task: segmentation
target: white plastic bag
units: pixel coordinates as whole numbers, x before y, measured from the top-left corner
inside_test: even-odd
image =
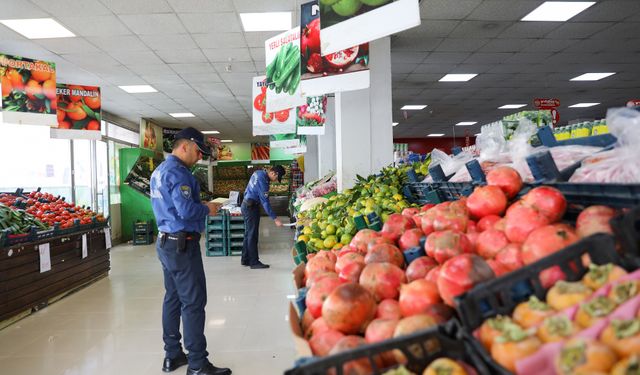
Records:
[[[615,136],[618,141],[614,149],[592,155],[584,160],[581,167],[574,173],[570,180],[572,182],[620,183],[640,183],[640,168],[638,164],[640,157],[640,112],[627,108],[612,108],[607,111],[607,123],[611,134]]]
[[[462,169],[466,169],[465,164],[469,161],[473,159],[473,155],[469,152],[465,151],[462,152],[457,155],[449,155],[442,151],[438,149],[433,149],[431,153],[431,159],[430,168],[436,165],[440,165],[443,171],[445,176],[449,176],[457,172]],[[424,182],[433,182],[432,178],[430,175],[425,178]]]

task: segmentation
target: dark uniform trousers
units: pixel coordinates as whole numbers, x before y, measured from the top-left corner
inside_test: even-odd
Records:
[[[162,319],[163,323],[163,338],[167,357],[176,358],[182,351],[181,344],[180,321],[182,317],[185,347],[188,351],[188,357],[189,367],[197,369],[204,365],[208,356],[206,349],[206,339],[204,335],[205,315],[205,307],[207,300],[206,283],[199,241],[199,234],[192,239],[186,241],[186,251],[181,253],[177,252],[178,241],[168,239],[166,236],[159,236],[156,245],[157,252],[164,272],[165,294]]]
[[[259,203],[251,199],[245,199],[241,206],[241,210],[245,223],[245,237],[243,243],[242,257],[241,262],[248,265],[254,265],[259,262],[258,251],[258,242],[260,218],[260,210]]]

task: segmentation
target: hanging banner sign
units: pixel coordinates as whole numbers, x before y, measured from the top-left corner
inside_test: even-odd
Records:
[[[320,0],[320,7],[322,16],[321,23],[321,50],[323,56],[340,51],[388,36],[411,28],[421,24],[419,0]]]
[[[268,112],[266,103],[267,91],[266,76],[253,77],[252,95],[253,99],[253,113],[252,117],[253,123],[253,134],[254,136],[290,133],[295,132],[296,124],[296,119],[294,113],[293,108],[290,108],[275,112]]]
[[[294,28],[265,41],[266,81],[267,86],[266,95],[266,112],[272,113],[296,107],[305,103],[300,87],[300,60],[301,56],[300,49],[300,28]]]
[[[305,135],[301,135],[297,137],[299,142],[297,146],[284,148],[284,152],[287,154],[291,154],[294,155],[306,153],[307,151],[307,138]]]
[[[162,137],[163,151],[166,153],[172,153],[173,143],[176,134],[183,129],[173,128],[163,128],[162,131]]]
[[[140,124],[140,147],[154,151],[162,154],[163,148],[163,133],[162,128],[149,120],[145,119],[141,119]]]
[[[78,139],[101,140],[101,93],[99,87],[91,86],[84,86],[72,84],[58,83],[56,88],[57,98],[57,118],[58,122],[57,126],[51,128],[51,138],[60,139]]]
[[[251,146],[251,160],[253,161],[262,160],[260,161],[270,160],[270,145],[267,143],[252,143]]]
[[[1,91],[0,102],[2,122],[18,124],[35,125],[57,126],[56,111],[57,106],[56,93],[56,76],[55,63],[30,59],[11,55],[0,54],[0,87]]]
[[[368,67],[369,61],[369,43],[354,46],[325,56],[321,55],[320,5],[319,0],[315,0],[301,5],[300,39],[301,61],[301,87],[302,95],[306,97],[323,95],[338,92],[358,90],[369,88],[370,84],[370,76]]]
[[[279,134],[270,136],[270,147],[275,149],[276,148],[283,148],[296,147],[301,143],[295,132],[288,134]]]
[[[327,96],[314,96],[307,98],[307,104],[297,108],[297,134],[302,135],[323,135],[325,131]]]
[[[560,100],[556,98],[536,98],[533,103],[536,108],[543,110],[556,108],[560,106]]]

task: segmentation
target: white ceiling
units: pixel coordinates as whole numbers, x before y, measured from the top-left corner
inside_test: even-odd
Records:
[[[477,133],[480,124],[490,122],[510,112],[495,109],[507,103],[531,103],[534,97],[559,97],[563,103],[560,112],[563,119],[604,116],[607,107],[620,105],[637,96],[640,81],[640,0],[598,0],[597,4],[567,22],[518,22],[522,17],[541,4],[544,0],[421,0],[422,25],[392,37],[393,102],[394,120],[402,124],[393,129],[395,137],[422,137],[431,132],[452,134],[452,124],[462,121],[479,121],[478,125],[459,129]],[[241,141],[251,139],[251,78],[264,70],[264,40],[278,33],[243,32],[239,12],[293,11],[295,21],[300,0],[0,0],[1,19],[53,17],[76,34],[77,38],[29,40],[0,24],[0,52],[56,61],[59,81],[102,86],[103,92],[103,109],[137,124],[139,117],[151,118],[166,127],[194,126],[203,130],[218,129],[223,137]],[[569,82],[570,78],[585,72],[601,72],[614,71],[618,74],[598,82]],[[120,90],[117,85],[152,84],[159,93],[130,95]],[[478,77],[467,83],[439,83],[445,73],[479,73]],[[408,113],[408,120],[399,109],[403,104],[429,104],[424,111]],[[601,106],[584,109],[565,108],[578,102],[603,102]],[[175,119],[169,116],[170,112],[193,112],[197,118]]]

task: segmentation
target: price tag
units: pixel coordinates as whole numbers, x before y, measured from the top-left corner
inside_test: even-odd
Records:
[[[105,228],[105,239],[106,249],[110,249],[112,247],[111,238],[110,228],[106,227],[108,228]]]
[[[87,236],[87,234],[83,234],[82,237],[82,259],[85,259],[88,255]]]
[[[43,244],[39,245],[40,270],[40,274],[51,270],[50,243],[45,243],[47,244]]]

